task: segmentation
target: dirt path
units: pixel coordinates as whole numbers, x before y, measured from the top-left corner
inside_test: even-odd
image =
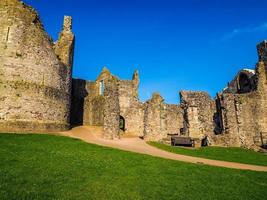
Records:
[[[73,129],[69,131],[60,133],[62,135],[80,139],[86,142],[118,149],[133,152],[164,158],[197,164],[202,164],[228,168],[237,169],[249,170],[258,171],[263,171],[267,172],[267,166],[260,166],[245,164],[231,162],[214,160],[183,155],[169,152],[158,149],[149,145],[144,141],[137,137],[125,137],[119,140],[106,140],[101,137],[102,129],[98,127],[90,127],[84,126],[82,127],[78,127]]]

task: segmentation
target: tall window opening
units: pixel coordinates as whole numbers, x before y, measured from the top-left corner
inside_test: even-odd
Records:
[[[104,81],[102,81],[104,80],[100,81],[100,85],[99,90],[100,95],[104,95],[105,85],[104,86]]]
[[[121,116],[120,115],[120,120],[119,125],[121,130],[124,131],[125,131],[125,118]]]

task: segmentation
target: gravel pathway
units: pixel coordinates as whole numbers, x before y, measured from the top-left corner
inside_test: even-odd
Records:
[[[263,171],[267,172],[267,166],[261,166],[246,164],[237,163],[224,161],[213,160],[183,155],[169,152],[158,149],[149,145],[143,140],[137,137],[124,137],[119,140],[106,140],[101,137],[102,132],[102,128],[96,127],[83,126],[79,127],[73,129],[69,131],[60,133],[62,135],[66,136],[80,139],[86,142],[108,147],[110,147],[122,150],[143,154],[174,160],[203,165],[207,165],[237,169],[257,171]]]

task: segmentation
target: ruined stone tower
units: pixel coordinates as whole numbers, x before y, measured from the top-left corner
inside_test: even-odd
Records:
[[[57,131],[69,128],[70,106],[71,82],[72,61],[73,59],[74,36],[71,30],[71,17],[65,17],[64,24],[59,40],[54,44],[45,31],[37,13],[34,9],[17,0],[1,0],[0,3],[0,128],[1,132]]]
[[[72,18],[69,16],[65,16],[64,18],[64,22],[62,31],[59,36],[59,40],[56,42],[55,43],[55,52],[56,54],[59,58],[62,63],[70,69],[72,68],[73,63],[73,59],[74,41],[74,35],[72,32]]]
[[[181,104],[166,104],[160,94],[155,93],[150,100],[141,103],[138,96],[140,79],[138,71],[134,72],[131,80],[122,80],[112,74],[108,69],[104,68],[96,80],[92,81],[77,79],[72,79],[72,69],[75,38],[72,32],[72,17],[65,16],[62,30],[57,41],[53,42],[45,31],[37,13],[30,7],[17,0],[0,0],[0,132],[44,132],[65,130],[69,128],[71,119],[71,126],[86,125],[103,127],[103,137],[109,139],[115,139],[124,134],[142,137],[147,140],[163,141],[173,134],[192,138],[198,146],[205,145],[232,146],[250,148],[257,150],[267,144],[267,41],[263,41],[257,46],[259,59],[255,69],[241,69],[231,82],[213,99],[206,92],[180,91]]]

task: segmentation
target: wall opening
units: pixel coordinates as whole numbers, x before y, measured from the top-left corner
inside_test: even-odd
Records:
[[[80,126],[84,124],[84,111],[85,107],[84,106],[85,102],[85,98],[88,94],[86,88],[86,81],[82,80],[73,80],[72,83],[72,93],[71,100],[70,119],[70,123],[72,127]]]
[[[221,101],[219,97],[217,95],[216,101],[215,99],[216,105],[216,113],[214,113],[213,117],[213,121],[215,126],[214,131],[215,134],[222,134],[223,132],[224,127],[223,122],[222,112],[223,112],[221,104]]]
[[[207,136],[201,140],[201,146],[204,147],[208,146],[209,144],[208,137]]]
[[[252,87],[250,79],[251,78],[247,77],[249,76],[243,73],[242,72],[239,76],[238,83],[238,93],[247,93],[252,91]]]
[[[10,41],[9,40],[10,28],[9,26],[8,28],[6,38],[6,42]]]
[[[100,83],[99,89],[99,93],[100,95],[104,95],[105,85],[103,80],[101,80]]]
[[[125,118],[121,116],[120,115],[120,119],[119,124],[120,130],[125,131]]]

